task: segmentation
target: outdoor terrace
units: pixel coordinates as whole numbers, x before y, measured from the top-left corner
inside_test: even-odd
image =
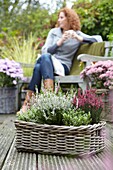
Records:
[[[15,147],[15,131],[14,120],[16,119],[16,115],[14,114],[1,114],[0,117],[0,170],[113,170],[113,123],[107,123],[106,126],[106,139],[105,141],[106,145],[104,151],[95,155],[82,157],[82,158],[71,157],[63,156],[47,155],[32,153],[22,152],[18,152]]]

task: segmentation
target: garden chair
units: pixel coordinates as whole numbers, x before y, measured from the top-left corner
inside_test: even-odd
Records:
[[[111,54],[113,54],[113,43],[106,41],[102,41],[104,42],[96,42],[92,44],[85,44],[81,45],[76,54],[73,60],[72,66],[70,72],[70,74],[66,76],[55,76],[55,82],[59,84],[60,84],[61,87],[66,88],[70,88],[71,85],[73,85],[73,87],[79,87],[83,89],[86,89],[87,83],[88,82],[80,78],[80,73],[84,67],[90,64],[92,63],[90,62],[95,62],[101,60],[105,60],[109,59],[113,60],[113,57],[110,57]],[[30,82],[31,77],[27,77],[26,80],[26,82],[22,81],[19,84],[19,103],[21,103],[22,89],[22,87]],[[21,64],[25,69],[25,67],[30,68],[28,67],[32,67],[35,65],[25,63],[21,63]],[[24,101],[24,96],[23,99]],[[24,92],[25,94],[25,91]]]

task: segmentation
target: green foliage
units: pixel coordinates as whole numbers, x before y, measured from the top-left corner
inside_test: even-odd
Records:
[[[22,12],[22,15],[18,15],[15,21],[15,25],[13,22],[12,29],[14,30],[18,29],[21,34],[23,35],[27,35],[31,32],[35,33],[37,36],[38,37],[44,38],[46,37],[48,32],[50,28],[50,22],[51,18],[48,13],[48,11],[43,9],[43,10],[36,8],[38,9],[29,9],[29,12],[27,9]]]
[[[109,41],[111,41],[112,43],[113,39],[113,33],[112,33],[107,36]]]
[[[14,86],[13,82],[13,78],[9,76],[4,73],[0,72],[0,87],[10,87]]]
[[[85,114],[85,110],[84,112],[83,110],[79,108],[80,109],[74,110],[76,109],[69,109],[67,113],[63,113],[63,123],[68,126],[74,125],[73,126],[87,125],[91,123],[91,116],[90,112],[86,113]]]
[[[56,94],[52,92],[48,92],[39,94],[36,94],[36,97],[31,99],[33,100],[31,102],[32,107],[26,112],[19,115],[18,118],[20,120],[35,122],[41,124],[60,125],[75,126],[86,125],[91,123],[91,117],[90,112],[87,113],[85,112],[81,109],[77,109],[77,110],[73,108],[73,105],[71,101],[73,96],[73,89],[69,94],[69,92],[65,94],[60,91]]]
[[[19,4],[17,4],[17,13],[14,12],[16,11],[12,11],[12,15],[9,11],[8,16],[8,18],[4,18],[4,16],[0,16],[2,17],[1,29],[0,27],[1,32],[5,32],[6,33],[10,36],[24,35],[27,36],[32,32],[36,34],[37,37],[46,38],[47,35],[50,28],[55,26],[55,24],[54,20],[56,20],[56,17],[54,17],[54,14],[52,14],[50,15],[48,10],[44,8],[43,8],[39,5],[35,6],[31,6],[21,9],[19,8]],[[7,28],[7,30],[4,29]]]
[[[102,35],[103,39],[106,40],[107,40],[107,36],[113,32],[112,30],[113,26],[113,5],[112,0],[102,0],[104,1],[96,0],[92,0],[91,2],[87,0],[88,1],[84,1],[78,0],[79,1],[75,2],[73,8],[76,10],[79,15],[81,20],[82,30],[84,32],[91,35],[99,34]]]
[[[47,35],[49,30],[54,27],[57,19],[57,10],[61,7],[65,6],[66,1],[60,1],[62,0],[56,1],[57,5],[55,11],[51,14],[50,11],[53,11],[50,7],[46,5],[46,9],[44,4],[40,5],[39,1],[33,1],[35,0],[27,1],[21,1],[23,2],[18,1],[12,2],[11,0],[7,1],[4,0],[0,2],[0,12],[1,10],[0,16],[1,20],[0,21],[0,31],[1,33],[0,38],[1,36],[4,32],[11,36],[15,36],[22,35],[28,36],[31,32],[35,33],[37,37],[41,37],[41,38],[45,39]],[[109,35],[113,33],[112,29],[113,27],[113,5],[112,0],[91,0],[93,1],[87,0],[78,0],[73,2],[74,3],[73,7],[75,10],[79,15],[81,20],[82,30],[84,32],[91,35],[94,34],[98,34],[102,35],[103,39],[107,40]]]
[[[40,94],[39,95],[37,91],[35,98],[32,99],[31,104],[32,105],[31,109],[27,112],[20,115],[19,114],[19,119],[23,120],[32,121],[36,121],[34,122],[45,124],[43,123],[50,124],[54,124],[59,125],[63,124],[62,117],[63,119],[63,113],[68,111],[72,106],[71,102],[72,94],[64,94],[61,92],[60,92],[57,94],[48,91],[48,92],[45,93],[43,92]]]
[[[30,64],[34,64],[36,61],[37,56],[38,52],[37,50],[42,40],[41,39],[37,41],[37,39],[35,35],[30,34],[27,39],[24,37],[7,37],[7,42],[5,46],[1,47],[1,57],[3,58],[7,58],[12,59],[18,62]],[[24,70],[24,75],[28,77],[29,76],[31,76],[32,70],[32,68],[23,68]]]

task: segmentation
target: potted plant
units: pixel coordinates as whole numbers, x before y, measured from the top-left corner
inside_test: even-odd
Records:
[[[113,61],[109,60],[105,60],[107,61],[99,61],[95,63],[92,63],[92,65],[86,67],[80,74],[81,78],[85,79],[87,77],[89,78],[92,84],[92,87],[94,87],[98,89],[111,89],[113,86]]]
[[[81,78],[86,79],[84,78],[88,78],[89,83],[91,83],[91,87],[95,88],[98,95],[101,95],[102,99],[104,103],[104,107],[102,115],[102,119],[105,119],[107,121],[113,121],[112,111],[113,109],[113,103],[111,99],[113,96],[113,61],[109,60],[105,60],[107,61],[99,61],[95,63],[92,63],[92,65],[86,67],[80,74]]]
[[[93,95],[95,94],[93,90],[89,90],[86,94],[88,95],[82,95],[82,92],[80,98],[80,91],[78,91],[74,95],[74,91],[66,93],[59,92],[56,94],[52,92],[41,93],[41,94],[36,93],[36,96],[32,98],[31,103],[32,106],[26,113],[20,114],[15,122],[16,132],[16,146],[17,150],[21,151],[32,151],[42,153],[61,154],[80,155],[93,153],[103,150],[104,146],[104,134],[105,122],[100,122],[100,113],[102,110],[101,99],[97,96]],[[95,103],[91,103],[84,97],[94,97]],[[98,117],[96,119],[92,120],[92,116]]]
[[[17,88],[16,86],[18,83],[19,79],[23,79],[23,71],[19,63],[15,62],[14,60],[10,60],[6,58],[4,59],[0,59],[0,113],[15,113],[16,109],[17,102],[16,104],[16,102],[17,96],[15,95],[19,93],[15,93],[17,92]]]

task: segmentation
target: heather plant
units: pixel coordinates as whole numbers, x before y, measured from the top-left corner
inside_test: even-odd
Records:
[[[101,113],[103,109],[104,104],[103,103],[101,96],[97,96],[96,93],[96,89],[88,89],[83,92],[81,89],[78,89],[78,92],[74,95],[73,100],[72,102],[75,108],[77,109],[81,109],[85,111],[86,113],[90,112],[92,121],[91,120],[91,124],[97,123],[99,122],[101,117]]]
[[[90,124],[99,123],[101,119],[101,113],[103,109],[103,102],[101,96],[96,95],[96,89],[88,89],[84,91],[80,89],[79,89],[75,91],[73,90],[67,91],[69,92],[64,93],[60,90],[56,92],[58,93],[48,91],[39,93],[37,91],[35,96],[32,97],[31,104],[31,108],[26,112],[22,114],[18,115],[18,119],[21,120],[33,122],[41,124],[59,125],[74,126],[86,125]]]
[[[72,106],[71,100],[72,98],[72,94],[64,94],[61,92],[56,93],[58,94],[49,91],[47,93],[43,92],[39,94],[37,92],[35,97],[33,98],[32,99],[31,104],[32,106],[30,110],[28,110],[28,112],[21,115],[18,117],[22,120],[31,121],[43,124],[55,124],[59,125],[63,124],[63,120],[62,122],[63,117],[63,113],[68,111]]]
[[[11,87],[16,85],[17,84],[19,79],[23,79],[23,70],[20,65],[20,64],[14,61],[15,60],[10,60],[6,58],[7,59],[0,59],[0,87]]]
[[[42,124],[58,125],[75,126],[85,125],[90,124],[91,120],[91,117],[90,112],[87,112],[87,113],[81,109],[77,110],[73,107],[72,101],[73,95],[73,90],[70,92],[64,93],[61,91],[56,92],[58,93],[49,92],[49,91],[45,93],[44,92],[40,94],[36,93],[36,97],[32,98],[31,104],[32,106],[27,112],[20,115],[18,117],[19,120],[29,121]]]
[[[100,88],[104,88],[111,89],[113,86],[113,61],[109,60],[105,61],[99,61],[94,64],[91,65],[86,67],[81,73],[81,75],[80,73],[81,78],[85,79],[83,78],[89,77],[89,78],[92,83],[92,87]]]

